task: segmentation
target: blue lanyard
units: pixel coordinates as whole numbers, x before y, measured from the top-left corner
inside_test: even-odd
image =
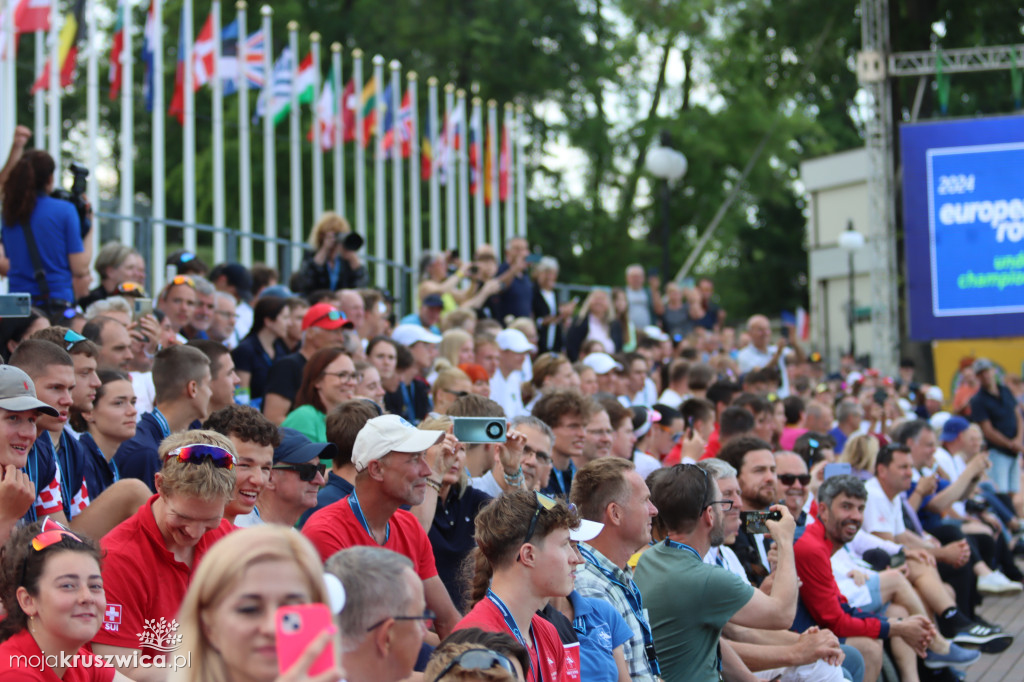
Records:
[[[66,433],[62,430],[56,450],[56,457],[61,467],[59,479],[62,494],[64,498],[64,502],[69,510],[68,519],[70,522],[70,511],[73,501],[72,492],[69,486],[69,481],[68,477],[71,473],[70,461],[68,458],[68,448],[65,439]]]
[[[166,438],[171,435],[171,432],[168,421],[158,408],[154,407],[154,408],[151,414],[158,423],[162,434],[162,438]]]
[[[660,676],[661,672],[654,646],[654,638],[649,624],[643,614],[644,608],[640,591],[633,580],[627,578],[629,582],[628,586],[619,581],[613,572],[601,566],[597,558],[590,549],[581,544],[577,546],[584,559],[598,570],[613,584],[619,587],[625,594],[628,603],[633,614],[641,628],[647,659],[652,671],[656,676]]]
[[[529,648],[524,637],[506,605],[490,588],[488,588],[486,597],[494,604],[501,614],[507,627],[513,635],[519,642],[529,653]],[[534,642],[534,649],[537,655],[538,665],[535,671],[537,682],[542,682],[542,677],[540,667],[540,654],[536,639],[531,632]],[[533,656],[529,656],[531,668],[533,667]]]
[[[376,540],[368,524],[362,511],[355,490],[348,497],[349,506],[356,518],[376,545]],[[382,545],[386,545],[390,536],[390,522],[387,522],[385,539]]]
[[[402,396],[402,397],[406,419],[412,423],[416,423],[415,413],[414,409],[411,384],[400,382],[399,386]]]
[[[674,541],[666,537],[665,542],[666,546],[676,549],[691,552],[699,561],[703,561],[701,557],[695,549],[688,545]]]
[[[35,451],[34,444],[32,449],[30,449],[28,458],[26,463],[29,477],[34,485],[37,492],[37,499],[40,490],[38,480],[38,462]],[[36,504],[35,499],[29,507],[28,514],[31,523],[37,521]]]
[[[568,486],[570,486],[576,470],[573,462],[570,460],[568,469],[566,471],[562,471],[556,468],[552,468],[552,472],[555,476],[555,480],[560,492],[564,495],[568,495]],[[568,475],[568,482],[567,484],[563,476]]]
[[[341,267],[340,256],[331,261],[327,266],[329,278],[329,286],[332,291],[336,289],[340,277]]]

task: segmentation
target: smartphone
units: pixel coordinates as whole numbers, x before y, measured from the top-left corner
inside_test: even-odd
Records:
[[[282,606],[276,610],[276,643],[279,671],[284,674],[299,660],[311,643],[325,630],[333,626],[332,614],[325,604],[310,604]],[[312,664],[307,672],[311,677],[334,668],[336,664],[335,650],[333,645],[328,645]]]
[[[905,551],[901,548],[897,553],[891,556],[890,561],[890,568],[898,568],[902,567],[906,563],[906,558]]]
[[[781,335],[783,339],[789,340],[791,335],[791,328],[787,325],[783,325],[781,329]]]
[[[538,253],[531,253],[525,257],[525,262],[531,264],[535,264],[540,262],[542,255]]]
[[[152,314],[153,308],[152,298],[137,298],[133,300],[134,310],[134,319],[136,320],[140,319],[146,315]]]
[[[883,388],[879,388],[875,390],[873,395],[873,399],[875,403],[881,406],[884,406],[888,397],[888,392]]]
[[[504,443],[507,439],[507,418],[475,417],[453,417],[453,435],[462,443]]]
[[[765,522],[769,520],[777,521],[781,520],[782,516],[780,511],[740,511],[741,525],[746,532],[752,534],[764,534],[769,532]]]
[[[28,317],[31,312],[31,298],[29,293],[14,293],[8,294],[0,295],[0,318],[17,317]]]
[[[832,463],[825,464],[824,475],[825,479],[840,475],[847,475],[852,473],[851,464],[846,462],[836,462]]]

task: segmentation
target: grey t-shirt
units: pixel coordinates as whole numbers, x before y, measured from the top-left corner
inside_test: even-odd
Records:
[[[652,324],[650,309],[650,300],[646,289],[634,290],[626,288],[625,291],[629,307],[629,316],[635,327],[639,330]]]

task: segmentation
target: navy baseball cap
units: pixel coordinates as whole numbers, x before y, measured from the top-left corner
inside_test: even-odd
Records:
[[[943,442],[952,442],[964,431],[970,426],[970,422],[962,416],[953,416],[946,420],[943,426],[940,440]]]
[[[319,459],[332,459],[337,452],[337,446],[332,443],[313,443],[305,436],[296,430],[288,428],[280,428],[281,443],[274,451],[273,464],[302,464]]]

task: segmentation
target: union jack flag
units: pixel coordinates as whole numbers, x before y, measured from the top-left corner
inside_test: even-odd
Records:
[[[236,20],[222,30],[222,55],[220,65],[220,71],[223,81],[223,89],[224,95],[235,94],[238,90],[239,67],[238,62],[238,26]],[[261,89],[265,81],[264,61],[266,49],[265,33],[261,30],[249,35],[245,42],[246,54],[246,62],[244,72],[248,89]]]
[[[402,147],[402,158],[408,158],[411,154],[411,142],[414,134],[413,127],[413,112],[411,100],[411,93],[407,90],[404,95],[397,117],[397,126],[393,126],[389,129],[384,138],[385,158],[391,158],[393,151],[395,129],[397,130]]]

